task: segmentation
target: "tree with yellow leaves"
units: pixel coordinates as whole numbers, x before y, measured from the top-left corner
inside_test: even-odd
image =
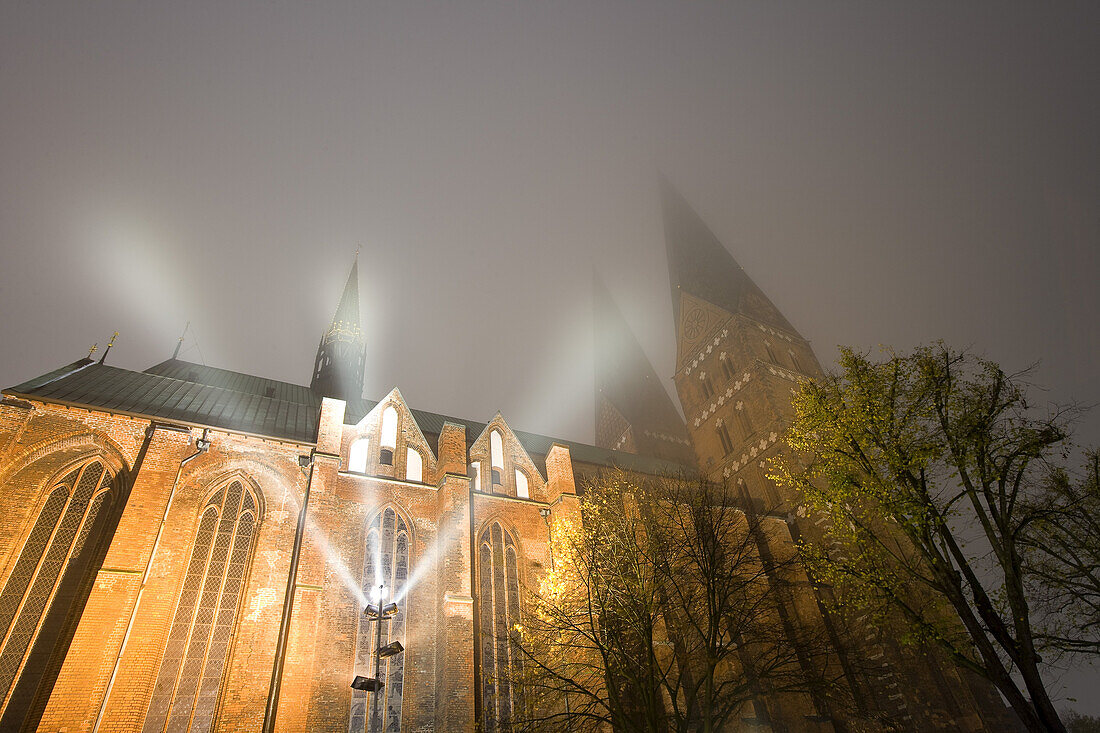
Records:
[[[1074,500],[1052,501],[1051,477],[1065,454],[1074,408],[1051,407],[1039,415],[1027,398],[1026,372],[1010,376],[993,363],[939,344],[876,361],[848,349],[842,351],[839,374],[803,383],[794,403],[796,417],[787,439],[794,451],[773,461],[772,479],[802,493],[806,512],[824,521],[826,540],[801,547],[815,583],[831,587],[841,609],[878,613],[883,622],[902,623],[905,642],[937,644],[959,665],[991,680],[1030,731],[1064,731],[1040,671],[1043,660],[1071,650],[1082,638],[1065,624],[1065,606],[1050,602],[1052,583],[1068,566],[1051,561],[1052,539],[1076,550],[1080,559],[1095,558],[1100,537],[1052,531],[1060,511],[1073,511]],[[1078,606],[1096,624],[1096,607]]]
[[[551,531],[554,565],[529,592],[518,647],[523,660],[520,686],[527,702],[512,724],[517,730],[718,731],[746,719],[769,723],[768,696],[817,696],[840,708],[824,659],[829,655],[827,641],[813,627],[785,628],[778,607],[793,557],[760,552],[760,542],[770,531],[764,519],[742,508],[737,498],[723,488],[694,479],[641,477],[614,471],[587,481],[580,519],[554,522]]]

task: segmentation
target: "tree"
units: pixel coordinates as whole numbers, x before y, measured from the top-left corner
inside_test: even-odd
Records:
[[[1059,466],[1051,467],[1036,506],[1036,521],[1031,530],[1024,535],[1024,543],[1029,549],[1027,570],[1031,573],[1033,595],[1041,599],[1047,612],[1046,623],[1040,634],[1041,643],[1063,652],[1100,654],[1100,452],[1091,451],[1086,454],[1082,470],[1071,472]]]
[[[1052,554],[1071,547],[1085,563],[1096,554],[1098,537],[1053,531],[1052,521],[1073,511],[1073,501],[1050,504],[1051,493],[1070,484],[1052,482],[1052,467],[1065,457],[1073,409],[1056,408],[1038,416],[1027,399],[1026,372],[1010,376],[993,363],[937,344],[876,362],[849,349],[842,350],[839,374],[804,383],[795,400],[795,419],[787,439],[797,454],[774,460],[772,478],[801,492],[807,512],[823,518],[829,541],[801,548],[816,582],[833,586],[839,606],[903,622],[906,642],[939,644],[955,662],[991,680],[1030,731],[1064,731],[1041,675],[1042,654],[1056,654],[1077,647],[1081,639],[1056,618],[1049,582],[1074,566],[1050,562]],[[1076,607],[1095,622],[1095,606]]]
[[[835,709],[842,706],[829,675],[840,675],[828,662],[828,646],[818,627],[803,623],[792,629],[783,625],[780,607],[797,564],[793,546],[783,553],[776,531],[784,522],[743,511],[727,490],[698,481],[675,479],[643,479],[623,473],[609,473],[587,483],[581,518],[571,522],[556,520],[551,531],[554,566],[529,593],[517,649],[523,661],[520,683],[528,703],[515,722],[516,729],[577,731],[610,728],[619,731],[715,731],[745,717],[768,719],[762,698],[772,695],[814,695]],[[761,542],[774,549],[762,553]]]

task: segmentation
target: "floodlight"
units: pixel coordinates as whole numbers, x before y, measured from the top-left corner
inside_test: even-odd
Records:
[[[375,617],[379,616],[379,607],[374,604],[368,604],[364,609],[364,614],[369,616],[373,616]]]
[[[402,653],[404,649],[401,643],[397,641],[395,641],[383,647],[379,651],[379,658],[385,658]]]
[[[374,678],[369,678],[361,676],[356,676],[351,684],[351,688],[353,689],[371,692],[378,692],[384,687],[384,683]]]
[[[382,608],[381,611],[382,615],[386,616],[390,616],[394,615],[398,612],[398,608],[397,604],[391,602]]]

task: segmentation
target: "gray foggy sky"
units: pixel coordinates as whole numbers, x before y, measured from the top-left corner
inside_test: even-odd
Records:
[[[184,357],[216,366],[307,384],[318,337],[334,311],[355,247],[360,245],[369,395],[380,396],[396,384],[413,406],[479,420],[499,409],[516,428],[584,441],[592,440],[591,269],[599,269],[662,376],[673,371],[673,329],[655,174],[662,169],[828,365],[838,344],[910,346],[936,338],[976,349],[1014,369],[1042,359],[1038,380],[1054,399],[1099,403],[1100,145],[1100,7],[1094,3],[560,3],[29,3],[0,4],[0,378],[9,386],[81,357],[116,329],[122,332],[109,363],[140,370],[167,357],[188,319],[202,353],[189,341]],[[1100,416],[1094,413],[1081,427],[1088,441],[1100,440]]]
[[[78,357],[117,328],[123,333],[110,361],[139,370],[167,356],[188,319],[207,364],[307,383],[316,342],[334,308],[355,246],[362,245],[364,311],[369,344],[368,392],[379,396],[396,383],[415,406],[478,419],[500,409],[519,428],[591,440],[590,270],[600,269],[661,374],[672,375],[673,333],[655,178],[662,169],[829,364],[839,343],[909,345],[941,337],[1017,367],[1039,360],[1052,398],[1097,402],[1100,157],[1100,16],[1095,5],[1045,7],[932,4],[653,4],[629,3],[244,4],[4,3],[0,12],[0,244],[3,248],[0,378],[10,385]]]

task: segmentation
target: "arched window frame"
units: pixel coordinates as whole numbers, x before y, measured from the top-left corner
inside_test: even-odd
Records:
[[[406,646],[406,651],[383,660],[379,676],[383,684],[382,720],[374,719],[374,697],[362,691],[353,690],[348,733],[399,733],[401,726],[405,664],[407,654],[406,611],[406,584],[413,560],[411,553],[413,545],[412,525],[404,513],[393,505],[386,505],[374,514],[366,526],[364,561],[361,586],[364,597],[371,603],[377,602],[372,594],[381,578],[386,593],[380,603],[396,602],[399,612],[388,621],[382,622],[382,647],[395,640]],[[366,615],[360,612],[358,616],[357,634],[355,644],[354,675],[374,677],[373,657],[378,631]]]
[[[16,703],[15,695],[25,684],[37,690],[45,663],[53,664],[61,644],[62,655],[72,637],[64,638],[56,634],[42,637],[43,623],[57,613],[68,614],[85,603],[105,548],[103,544],[108,524],[118,520],[117,470],[103,455],[90,455],[71,462],[47,480],[43,500],[0,593],[0,709],[3,713],[2,726],[21,727],[29,710],[23,694]],[[63,585],[76,591],[66,607],[54,608],[57,594]]]
[[[396,450],[397,445],[399,421],[398,417],[398,413],[394,405],[390,404],[384,408],[381,416],[380,425],[380,447]]]
[[[263,515],[263,495],[249,479],[238,471],[213,482],[200,511],[184,576],[174,606],[173,621],[162,657],[142,733],[165,731],[209,731],[213,729],[220,705],[221,691],[232,660],[234,630],[243,608],[252,564]],[[216,610],[208,625],[199,611],[202,606]],[[229,537],[224,554],[218,545],[224,535]],[[197,659],[202,668],[193,672],[188,663]],[[233,520],[227,520],[227,509],[234,508]],[[217,598],[207,595],[217,586]],[[227,590],[236,595],[235,601],[226,595]]]
[[[514,471],[517,498],[522,498],[526,499],[530,498],[529,480],[525,471],[517,467]]]
[[[507,527],[501,519],[493,518],[484,524],[478,536],[478,571],[479,627],[478,631],[482,692],[482,732],[489,733],[512,731],[511,722],[516,707],[522,704],[521,696],[512,683],[522,668],[522,659],[516,648],[518,641],[517,625],[522,623],[522,604],[519,590],[522,586],[522,559],[524,555],[518,541],[518,534]]]

